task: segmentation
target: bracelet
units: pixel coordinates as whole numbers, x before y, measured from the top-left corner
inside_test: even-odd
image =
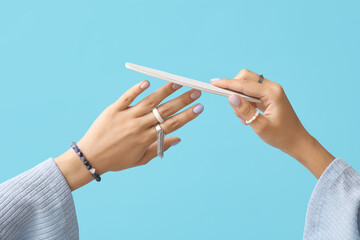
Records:
[[[75,152],[80,158],[80,159],[86,167],[88,171],[89,170],[96,181],[99,182],[101,181],[101,178],[99,174],[97,173],[94,167],[93,169],[89,162],[80,150],[75,142],[72,142],[71,144],[72,150],[73,148]]]

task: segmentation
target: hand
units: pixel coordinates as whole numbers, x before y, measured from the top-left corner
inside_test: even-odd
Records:
[[[105,109],[92,125],[85,135],[77,144],[86,157],[99,174],[103,174],[109,171],[118,171],[137,166],[144,165],[157,156],[157,147],[156,143],[157,137],[155,126],[158,122],[151,110],[156,107],[167,97],[181,87],[180,85],[169,83],[165,85],[144,99],[134,106],[130,106],[137,96],[149,87],[150,83],[146,80],[132,87],[132,88],[125,93],[114,103]],[[159,106],[158,110],[160,114],[165,121],[160,124],[166,134],[171,133],[195,118],[202,112],[203,106],[198,104],[176,115],[171,116],[200,97],[201,92],[197,90],[190,90],[182,95]],[[54,160],[65,177],[71,189],[74,190],[92,180],[92,176],[82,163],[79,158],[71,148],[65,153]],[[180,142],[180,138],[176,137],[166,137],[164,143],[165,150]]]
[[[326,151],[305,129],[298,118],[289,101],[283,89],[280,85],[265,78],[262,83],[258,83],[259,75],[244,68],[234,79],[214,79],[210,82],[215,86],[243,93],[261,99],[261,104],[251,103],[238,95],[233,95],[229,97],[229,102],[233,108],[235,113],[243,124],[254,116],[256,112],[256,108],[260,109],[263,113],[258,116],[250,125],[260,138],[267,143],[294,157],[305,166],[318,178],[334,158],[331,154]]]

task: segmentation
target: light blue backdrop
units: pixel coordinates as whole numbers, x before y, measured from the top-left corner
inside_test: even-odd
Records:
[[[359,80],[360,28],[359,1],[193,1],[0,1],[0,110],[1,182],[34,166],[49,157],[56,157],[69,148],[69,143],[80,138],[103,109],[118,98],[124,91],[146,77],[124,68],[125,60],[205,81],[217,77],[233,77],[243,68],[248,68],[282,84],[300,118],[308,130],[333,154],[342,157],[360,171],[359,146]],[[199,118],[176,133],[184,141],[168,152],[163,160],[156,159],[147,166],[105,175],[100,184],[94,182],[73,193],[77,210],[81,239],[125,239],[129,240],[152,239],[163,240],[174,239],[301,239],[307,205],[316,180],[304,167],[283,153],[264,144],[250,129],[239,122],[224,97],[204,94],[200,100],[205,106],[205,111]],[[160,80],[148,78],[152,84],[149,93],[165,83]]]

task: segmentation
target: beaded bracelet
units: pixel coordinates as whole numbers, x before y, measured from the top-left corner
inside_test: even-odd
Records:
[[[75,142],[72,142],[71,144],[72,150],[73,148],[75,152],[80,158],[80,159],[86,167],[88,171],[89,170],[96,181],[99,182],[101,181],[101,178],[99,174],[95,172],[95,168],[92,168],[92,167],[89,162],[80,150]]]

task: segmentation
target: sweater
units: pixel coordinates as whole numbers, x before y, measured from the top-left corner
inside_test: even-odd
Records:
[[[1,184],[0,185],[0,239],[3,240],[26,240],[38,240],[45,239],[49,240],[62,239],[72,240],[79,239],[78,225],[72,193],[65,179],[52,158],[50,158],[31,169]]]
[[[74,203],[70,188],[54,161],[50,158],[37,166],[5,182],[0,185],[0,239],[10,240],[15,239],[34,239],[38,240],[45,239],[79,239],[79,232]],[[345,240],[360,239],[359,230],[360,174],[340,158],[336,158],[326,169],[318,181],[311,196],[307,211],[303,240]]]

